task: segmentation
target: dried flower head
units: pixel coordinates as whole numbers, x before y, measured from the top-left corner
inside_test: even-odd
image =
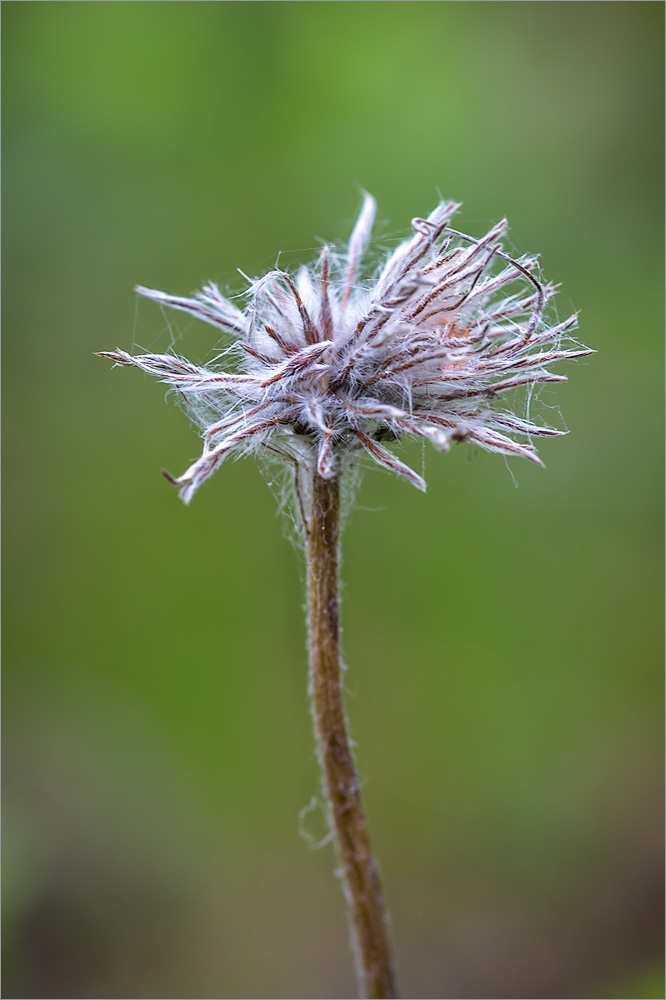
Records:
[[[428,440],[440,451],[448,450],[452,441],[468,440],[489,451],[524,457],[542,465],[530,439],[564,432],[534,424],[500,405],[505,393],[517,387],[567,380],[549,370],[553,363],[594,353],[570,341],[568,350],[561,346],[576,325],[576,315],[550,328],[544,323],[544,307],[555,289],[538,280],[534,258],[511,259],[498,242],[507,225],[503,220],[479,240],[450,228],[449,221],[459,205],[442,201],[427,219],[413,219],[414,236],[391,252],[372,281],[360,280],[360,267],[375,215],[375,201],[368,195],[344,253],[325,246],[316,265],[301,268],[295,276],[275,269],[249,286],[246,309],[240,310],[211,283],[190,299],[138,287],[139,294],[204,320],[235,338],[220,357],[234,359],[236,371],[221,371],[217,363],[202,368],[174,355],[146,354],[134,356],[120,350],[102,354],[121,365],[133,365],[161,379],[179,393],[203,431],[203,454],[178,478],[170,477],[186,504],[229,454],[268,449],[328,479],[336,477],[355,454],[362,452],[423,490],[425,481],[391,452],[385,444],[411,434]]]

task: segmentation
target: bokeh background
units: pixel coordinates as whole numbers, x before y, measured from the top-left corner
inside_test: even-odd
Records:
[[[159,385],[135,371],[113,369],[92,352],[115,347],[178,351],[205,362],[218,345],[217,331],[134,297],[135,282],[187,295],[209,278],[235,293],[276,261],[290,268],[347,237],[366,187],[380,202],[376,249],[388,248],[443,196],[464,202],[458,225],[479,235],[506,214],[514,252],[540,252],[546,277],[562,283],[557,312],[581,311],[581,338],[599,354],[569,366],[570,382],[541,394],[541,416],[560,408],[571,436],[541,444],[548,471],[460,446],[448,457],[425,451],[426,497],[375,469],[367,471],[344,538],[344,620],[349,708],[371,826],[392,913],[399,980],[407,998],[662,997],[662,645],[662,3],[200,2],[19,2],[3,4],[5,588],[4,597],[4,994],[8,997],[229,998],[354,996],[343,903],[330,846],[311,850],[324,831],[307,700],[301,557],[286,539],[274,496],[254,462],[229,463],[186,510],[158,471],[179,472],[200,450],[196,433]],[[404,455],[420,465],[419,445],[405,445]]]

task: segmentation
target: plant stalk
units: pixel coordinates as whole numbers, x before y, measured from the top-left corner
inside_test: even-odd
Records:
[[[388,931],[388,917],[369,837],[344,714],[340,650],[339,589],[340,496],[338,479],[324,479],[314,472],[306,536],[310,677],[313,712],[318,752],[349,912],[352,944],[356,957],[360,991],[365,998],[393,998],[398,996],[392,967]]]

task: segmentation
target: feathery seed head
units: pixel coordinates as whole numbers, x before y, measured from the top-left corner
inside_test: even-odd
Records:
[[[375,216],[375,201],[368,195],[344,253],[325,246],[316,265],[301,268],[295,277],[276,269],[250,285],[247,306],[242,312],[211,283],[190,299],[140,287],[137,292],[163,305],[189,313],[224,331],[234,339],[224,354],[236,357],[235,372],[197,366],[173,355],[148,354],[133,356],[121,350],[101,354],[121,365],[133,365],[159,378],[182,395],[203,433],[203,454],[178,478],[170,477],[186,503],[229,455],[265,449],[329,478],[337,476],[354,454],[362,452],[424,491],[425,481],[388,449],[386,443],[412,434],[428,440],[440,451],[448,450],[452,441],[468,440],[491,452],[521,456],[542,465],[530,439],[563,433],[531,422],[502,407],[503,394],[516,387],[567,380],[549,370],[552,363],[593,353],[570,340],[577,316],[549,328],[544,321],[544,308],[554,289],[536,278],[534,258],[509,258],[498,242],[507,225],[503,220],[478,240],[448,226],[458,204],[442,201],[427,219],[413,219],[414,236],[390,253],[372,284],[360,282],[359,270]],[[566,337],[571,348],[561,349]]]

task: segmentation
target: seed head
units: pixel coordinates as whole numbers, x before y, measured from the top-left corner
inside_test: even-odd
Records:
[[[203,433],[203,454],[179,477],[168,476],[186,503],[230,454],[265,450],[333,479],[360,452],[425,491],[425,481],[385,446],[410,434],[429,440],[439,451],[448,451],[451,442],[467,440],[488,451],[521,456],[542,465],[530,439],[564,432],[535,424],[501,406],[505,393],[517,387],[566,381],[566,377],[548,370],[553,363],[592,354],[568,337],[578,323],[575,314],[552,328],[544,324],[544,307],[555,289],[536,278],[534,258],[511,259],[498,243],[507,221],[500,222],[480,239],[453,230],[448,223],[459,205],[442,201],[427,219],[412,219],[413,236],[390,253],[372,281],[361,280],[360,268],[375,216],[375,201],[368,194],[345,251],[324,247],[316,265],[301,268],[295,276],[276,269],[249,285],[245,310],[240,309],[211,282],[192,298],[183,298],[138,286],[141,295],[204,320],[233,338],[220,357],[234,361],[234,371],[221,370],[218,362],[202,368],[172,354],[131,355],[121,350],[101,354],[120,365],[133,365],[161,379],[180,394]]]

